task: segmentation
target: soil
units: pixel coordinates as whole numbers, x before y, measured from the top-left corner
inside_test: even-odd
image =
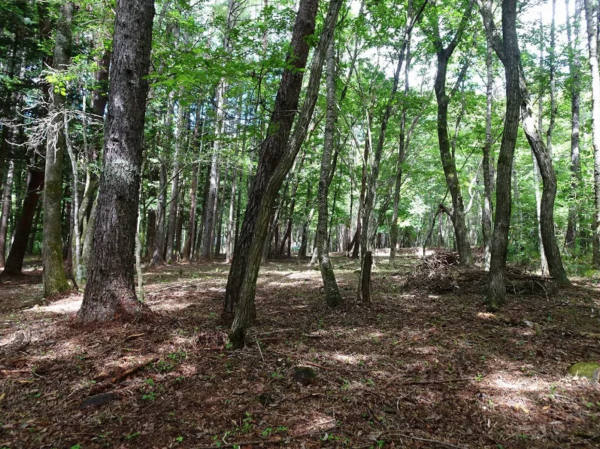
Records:
[[[223,262],[180,264],[145,271],[146,303],[154,313],[136,322],[80,327],[73,320],[83,298],[79,291],[43,302],[40,269],[30,260],[30,270],[18,278],[0,278],[0,448],[207,448],[211,447],[366,448],[531,448],[600,447],[600,386],[587,379],[568,376],[567,369],[575,362],[600,362],[600,285],[576,278],[573,287],[550,292],[545,289],[511,290],[500,313],[487,314],[479,288],[465,288],[470,280],[481,284],[481,276],[465,276],[456,265],[442,270],[460,280],[448,289],[431,288],[439,276],[423,268],[415,250],[403,250],[392,268],[384,255],[377,255],[372,280],[373,301],[370,305],[355,303],[358,263],[336,254],[332,259],[345,301],[337,310],[326,307],[319,271],[293,259],[272,261],[262,266],[257,291],[257,323],[251,330],[246,349],[233,351],[226,347],[226,329],[219,322],[228,268]],[[312,368],[309,382],[297,377],[301,367]]]

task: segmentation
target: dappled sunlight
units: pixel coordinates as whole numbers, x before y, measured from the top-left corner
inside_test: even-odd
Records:
[[[67,314],[76,313],[80,309],[83,298],[83,294],[72,294],[67,297],[43,306],[37,305],[31,308],[24,311],[26,313],[44,313]]]

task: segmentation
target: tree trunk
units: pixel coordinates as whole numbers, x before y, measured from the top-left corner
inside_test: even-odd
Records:
[[[168,265],[174,261],[173,252],[175,241],[177,218],[178,202],[177,198],[179,194],[179,176],[180,164],[179,159],[183,142],[185,116],[184,109],[180,102],[178,106],[178,113],[179,117],[177,125],[177,135],[175,139],[175,151],[173,157],[172,175],[171,186],[171,191],[169,203],[169,210],[167,234],[166,245],[167,249],[165,258]]]
[[[571,162],[570,166],[571,174],[571,181],[570,202],[568,224],[565,239],[565,246],[571,250],[575,249],[577,230],[579,224],[580,202],[578,195],[579,186],[582,180],[581,174],[580,153],[580,91],[581,87],[580,62],[577,51],[579,42],[579,31],[580,27],[579,16],[580,7],[581,0],[576,0],[575,9],[572,28],[569,13],[569,0],[566,0],[566,23],[568,42],[569,75],[571,79],[570,93],[571,95]]]
[[[406,128],[407,112],[408,108],[407,104],[403,104],[400,126],[400,131],[398,153],[398,158],[396,168],[393,205],[393,210],[390,234],[390,250],[389,263],[393,264],[395,260],[398,235],[398,219],[401,185],[402,187],[403,166],[406,156]],[[405,75],[404,86],[404,94],[407,99],[410,90],[409,77],[410,63],[411,59],[410,44],[412,33],[408,36],[409,41],[407,46],[406,55]]]
[[[492,117],[493,95],[492,49],[489,39],[485,39],[487,43],[486,56],[486,134],[482,160],[484,183],[484,192],[482,212],[482,226],[484,253],[484,269],[488,272],[490,268],[491,256],[492,224],[493,209],[492,202],[493,176],[493,163],[491,155],[492,149]]]
[[[147,213],[146,234],[146,255],[151,257],[155,246],[156,230],[156,211],[153,209],[149,209]]]
[[[328,239],[328,201],[329,175],[331,167],[331,160],[335,137],[336,127],[336,104],[334,43],[333,37],[329,44],[327,52],[327,67],[326,86],[327,90],[326,121],[324,135],[324,140],[318,192],[318,206],[317,241],[316,245],[320,269],[326,297],[326,302],[329,307],[335,307],[341,303],[342,299],[329,256]]]
[[[522,95],[519,84],[520,53],[516,28],[516,0],[502,0],[502,29],[503,41],[497,35],[491,11],[491,1],[484,5],[480,4],[480,9],[488,37],[505,69],[507,99],[504,128],[498,159],[496,185],[496,209],[493,234],[488,289],[486,300],[488,311],[496,311],[504,301],[506,296],[505,273],[511,210],[511,180],[513,160],[519,126]]]
[[[306,38],[314,34],[318,0],[301,0],[291,40],[290,50],[280,84],[266,138],[261,147],[256,175],[250,191],[243,225],[228,279],[223,317],[231,317],[235,307],[235,316],[229,341],[235,346],[243,346],[246,330],[251,324],[255,314],[254,297],[261,255],[273,204],[279,189],[292,164],[305,137],[316,103],[326,50],[333,33],[342,0],[331,0],[319,43],[314,53],[306,95],[294,131],[290,136],[291,129],[298,106],[304,70],[308,58],[309,48]]]
[[[594,153],[594,201],[593,230],[593,254],[592,263],[595,268],[600,268],[600,77],[598,61],[598,26],[595,13],[596,9],[595,5],[592,5],[591,0],[584,0],[585,14],[586,18],[589,56],[589,64],[592,76],[592,141]]]
[[[52,129],[47,140],[46,151],[44,201],[43,232],[44,298],[66,291],[70,288],[66,278],[63,264],[62,243],[62,232],[61,215],[63,160],[65,141],[63,114],[65,114],[66,104],[66,98],[59,92],[54,92],[50,112],[52,119]],[[72,38],[71,26],[74,7],[72,2],[67,1],[61,6],[56,34],[53,65],[56,71],[65,71],[70,61]]]
[[[3,274],[17,275],[21,274],[26,248],[38,202],[41,193],[44,186],[44,172],[31,169],[28,175],[27,190],[21,210],[21,216],[18,224],[15,230],[12,244],[6,262],[4,269]]]
[[[118,0],[117,4],[111,68],[109,108],[104,130],[105,140],[102,176],[100,180],[96,222],[93,240],[94,249],[90,263],[88,281],[78,319],[83,322],[108,321],[117,318],[132,318],[139,313],[141,304],[137,301],[134,282],[135,246],[136,227],[139,199],[140,172],[142,163],[142,145],[148,83],[146,79],[149,70],[154,10],[154,0]]]
[[[204,210],[204,226],[201,247],[201,253],[200,257],[205,260],[211,260],[213,256],[213,247],[216,221],[215,212],[215,206],[217,202],[218,190],[218,169],[220,145],[220,137],[223,121],[223,94],[224,86],[220,82],[217,88],[215,103],[216,105],[216,118],[214,139],[210,169],[209,186],[206,207]]]
[[[458,29],[453,39],[445,49],[437,26],[439,18],[435,17],[433,25],[435,33],[434,40],[437,56],[437,71],[434,86],[437,102],[437,129],[440,154],[444,171],[446,182],[452,198],[453,208],[451,218],[455,233],[455,240],[459,255],[459,264],[466,266],[472,265],[471,249],[465,221],[465,208],[456,166],[455,157],[452,153],[448,133],[448,108],[451,97],[446,94],[446,78],[448,63],[463,33],[470,15],[472,2],[463,15]]]
[[[12,199],[12,189],[14,169],[14,161],[10,160],[8,166],[8,170],[2,198],[0,228],[0,267],[4,267],[5,263],[6,244],[7,240],[8,220],[10,212]]]
[[[159,174],[160,178],[159,185],[159,191],[157,200],[156,221],[154,247],[151,263],[151,266],[160,265],[164,263],[164,256],[163,251],[165,243],[165,226],[166,204],[166,168],[164,163],[161,163],[159,167]]]

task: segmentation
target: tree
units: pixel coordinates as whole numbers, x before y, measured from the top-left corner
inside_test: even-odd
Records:
[[[452,197],[453,209],[450,216],[455,230],[456,244],[459,255],[459,261],[461,265],[467,266],[472,264],[471,248],[465,223],[465,209],[453,153],[451,151],[448,133],[448,107],[451,99],[466,74],[466,65],[464,66],[450,95],[446,95],[446,78],[448,63],[464,32],[470,16],[473,3],[471,0],[462,17],[455,34],[449,44],[445,48],[439,29],[439,19],[437,14],[432,14],[433,41],[437,56],[437,70],[434,87],[438,106],[437,123],[440,154],[447,184]]]
[[[298,117],[294,131],[290,138],[291,130],[299,100],[304,68],[308,58],[309,47],[306,38],[314,33],[318,1],[314,0],[302,0],[299,6],[286,65],[280,84],[266,138],[262,145],[256,175],[250,191],[240,237],[236,246],[234,259],[228,279],[223,317],[231,316],[235,306],[235,316],[229,338],[233,346],[243,346],[246,331],[253,319],[255,287],[271,211],[277,192],[289,170],[306,135],[306,131],[312,117],[317,97],[326,50],[332,37],[342,0],[334,0],[330,2],[326,21],[311,66],[311,74],[304,103]]]
[[[94,250],[90,263],[90,273],[78,319],[83,322],[102,321],[135,316],[140,310],[134,287],[134,254],[136,223],[138,210],[140,174],[143,147],[142,143],[148,83],[145,78],[149,71],[154,10],[154,0],[118,0],[116,14],[110,75],[110,91],[108,113],[105,124],[105,139],[102,170],[99,190],[97,215],[94,230]]]
[[[334,307],[341,303],[342,299],[329,256],[327,223],[328,217],[328,193],[332,151],[334,146],[336,114],[336,93],[335,84],[336,80],[334,40],[332,37],[327,50],[327,68],[326,85],[327,91],[326,98],[327,102],[326,121],[324,135],[324,141],[318,191],[318,217],[316,243],[320,269],[325,291],[327,306]]]
[[[66,113],[66,102],[60,82],[55,86],[50,109],[50,115],[52,130],[48,133],[46,148],[43,231],[44,297],[66,291],[70,288],[67,281],[63,265],[62,232],[61,214],[63,163],[65,145],[64,119],[62,115]],[[56,72],[66,71],[69,63],[72,43],[72,30],[71,30],[74,7],[73,2],[67,1],[60,8],[59,24],[56,32],[53,65]]]
[[[592,263],[596,268],[600,268],[600,77],[598,59],[598,27],[596,18],[597,10],[597,4],[592,4],[592,0],[584,0],[585,15],[587,27],[588,49],[589,55],[588,60],[592,78],[591,84],[592,90],[592,140],[594,155],[594,204],[593,227],[593,254]]]

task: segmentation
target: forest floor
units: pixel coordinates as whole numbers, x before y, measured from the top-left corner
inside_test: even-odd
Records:
[[[339,255],[332,258],[346,303],[334,311],[325,306],[319,271],[295,260],[272,261],[262,267],[257,290],[257,322],[251,331],[247,348],[229,351],[219,319],[228,269],[223,262],[179,264],[145,272],[146,302],[155,314],[136,323],[105,325],[84,329],[73,323],[83,295],[74,293],[42,303],[41,272],[34,263],[22,278],[0,278],[0,448],[128,448],[291,447],[412,448],[457,447],[463,448],[600,447],[600,387],[586,379],[569,377],[566,370],[574,361],[600,362],[600,285],[580,279],[572,287],[555,292],[514,290],[499,313],[487,314],[480,293],[461,284],[440,287],[435,280],[436,271],[414,270],[420,262],[411,249],[402,251],[394,268],[380,255],[373,276],[373,304],[355,303],[356,263]],[[304,383],[297,382],[297,366],[313,368],[317,376]]]

